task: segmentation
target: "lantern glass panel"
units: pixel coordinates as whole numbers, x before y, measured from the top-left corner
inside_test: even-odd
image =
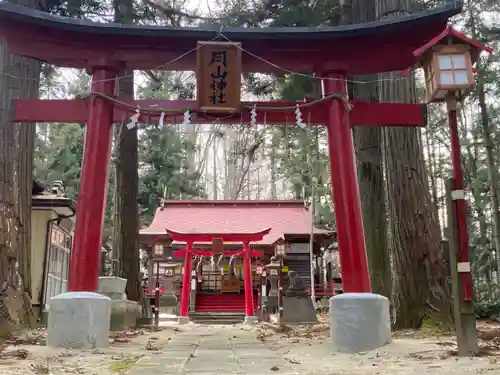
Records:
[[[164,251],[163,244],[155,244],[154,247],[154,255],[163,255],[163,249]]]
[[[466,69],[466,60],[465,55],[453,55],[452,58],[453,69]]]
[[[457,70],[459,71],[455,71],[455,84],[460,85],[468,84],[468,72],[465,70]]]
[[[452,63],[451,56],[447,55],[442,55],[440,56],[439,57],[439,68],[442,70],[446,70],[453,69]]]
[[[442,71],[440,74],[440,83],[443,85],[452,85],[456,82],[454,82],[453,71]]]

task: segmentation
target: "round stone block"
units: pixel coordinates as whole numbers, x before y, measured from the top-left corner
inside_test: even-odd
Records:
[[[386,297],[371,293],[345,293],[333,297],[329,299],[330,307],[329,314],[331,343],[335,352],[354,353],[367,351],[379,348],[391,342],[391,331],[389,301]]]
[[[110,317],[111,311],[111,298],[97,293],[87,292],[68,292],[52,297],[49,302],[49,306],[47,330],[47,345],[51,347],[78,348],[104,348],[109,346]]]

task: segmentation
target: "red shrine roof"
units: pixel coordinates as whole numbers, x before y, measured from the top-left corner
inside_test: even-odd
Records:
[[[396,19],[386,18],[376,21],[359,24],[330,27],[266,27],[254,28],[234,27],[226,28],[221,25],[206,25],[198,27],[179,27],[101,23],[78,19],[57,16],[0,1],[0,39],[5,41],[10,53],[39,60],[59,66],[78,68],[87,68],[111,60],[124,69],[137,69],[196,70],[196,50],[198,41],[216,40],[242,42],[243,72],[282,73],[287,70],[316,73],[331,70],[343,70],[351,74],[363,74],[403,70],[414,65],[413,51],[425,44],[446,29],[449,18],[461,12],[463,4],[462,0],[450,0],[439,6],[410,14]]]
[[[311,230],[311,213],[305,206],[303,201],[293,200],[281,200],[259,201],[249,200],[227,201],[193,200],[191,201],[166,201],[163,206],[157,209],[153,221],[149,227],[141,229],[139,233],[142,238],[155,236],[165,235],[167,229],[175,232],[188,233],[201,233],[244,234],[260,232],[271,227],[271,232],[256,244],[272,245],[280,238],[285,238],[286,235],[309,235]],[[331,233],[327,230],[315,229],[315,233]]]

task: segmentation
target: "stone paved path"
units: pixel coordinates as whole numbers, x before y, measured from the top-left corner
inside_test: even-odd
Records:
[[[141,358],[137,364],[130,370],[129,375],[147,375],[151,374],[172,375],[176,374],[195,375],[213,375],[218,374],[265,375],[270,374],[291,375],[299,374],[291,368],[289,363],[277,353],[264,346],[256,337],[255,331],[250,331],[234,327],[216,326],[183,326],[179,332],[174,332],[165,348],[158,351],[150,351],[151,355]]]

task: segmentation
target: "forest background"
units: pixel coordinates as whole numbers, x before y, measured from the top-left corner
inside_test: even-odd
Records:
[[[285,127],[207,124],[203,125],[180,124],[166,127],[151,126],[129,129],[119,123],[115,127],[108,199],[103,246],[117,262],[117,274],[128,279],[127,292],[129,299],[140,300],[137,229],[150,222],[156,208],[165,199],[304,199],[313,205],[316,225],[325,228],[335,228],[328,167],[325,129],[317,127],[305,130],[295,126],[295,118]],[[391,298],[396,327],[419,327],[427,316],[449,316],[447,282],[442,254],[443,231],[446,226],[445,181],[451,174],[449,133],[444,107],[432,104],[429,108],[429,125],[424,129],[412,129],[361,127],[354,131],[363,215],[373,290]],[[8,116],[13,98],[69,98],[90,92],[90,78],[84,71],[63,69],[10,55],[4,46],[0,46],[0,278],[3,282],[0,305],[5,302],[6,289],[13,288],[22,295],[29,289],[31,187],[33,174],[49,186],[56,181],[62,181],[69,197],[77,199],[85,129],[79,124],[12,124]],[[248,27],[342,25],[399,16],[439,5],[443,1],[403,0],[266,0],[262,2],[242,0],[189,1],[137,0],[11,0],[10,2],[60,15],[107,22],[185,26],[216,24]],[[469,234],[477,313],[483,315],[499,314],[500,215],[498,191],[500,187],[497,164],[500,153],[498,126],[499,96],[499,53],[495,52],[480,59],[477,68],[477,88],[460,107],[459,126],[470,214]],[[143,98],[194,99],[195,75],[189,72],[146,71],[142,72],[122,72],[119,82],[120,95]],[[284,71],[279,75],[248,75],[244,77],[243,97],[255,99],[301,100],[305,97],[320,98],[320,81],[312,76],[293,74]],[[424,88],[420,80],[391,73],[352,78],[349,88],[351,97],[387,102],[423,102]],[[500,4],[495,1],[466,0],[463,14],[452,20],[458,29],[480,41],[496,47],[500,39]]]

